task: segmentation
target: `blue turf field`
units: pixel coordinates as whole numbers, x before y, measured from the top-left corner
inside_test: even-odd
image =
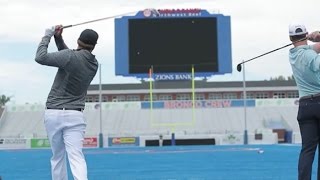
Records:
[[[97,149],[85,149],[84,151],[87,159],[89,180],[295,180],[297,176],[297,164],[300,145],[247,145],[245,146],[183,146],[139,148],[119,148]],[[3,180],[50,180],[50,168],[49,161],[51,154],[50,149],[41,149],[37,150],[0,150],[0,174]],[[312,178],[316,179],[316,173],[314,169]],[[258,153],[259,149],[263,149],[264,153]],[[317,162],[313,165],[316,166]]]

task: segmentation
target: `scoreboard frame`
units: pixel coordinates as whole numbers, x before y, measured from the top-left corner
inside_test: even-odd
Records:
[[[181,18],[208,17],[212,17],[216,18],[217,22],[217,35],[218,71],[216,72],[195,72],[194,75],[196,77],[209,77],[215,75],[230,73],[232,72],[232,62],[231,39],[231,29],[230,16],[225,16],[222,14],[210,14],[208,11],[200,9],[184,9],[170,10],[168,9],[155,11],[148,9],[143,11],[139,11],[136,15],[132,16],[124,16],[120,18],[115,18],[115,74],[121,76],[143,78],[149,78],[149,72],[147,71],[144,73],[130,73],[129,70],[129,20],[132,19],[159,18]],[[190,68],[190,73],[176,73],[178,72],[170,73],[153,73],[159,77],[174,77],[167,80],[173,80],[177,77],[190,77],[191,67]]]

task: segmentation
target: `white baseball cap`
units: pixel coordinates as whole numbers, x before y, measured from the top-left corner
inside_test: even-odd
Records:
[[[293,36],[307,34],[307,31],[304,25],[300,24],[291,24],[293,25],[289,25],[289,36]]]

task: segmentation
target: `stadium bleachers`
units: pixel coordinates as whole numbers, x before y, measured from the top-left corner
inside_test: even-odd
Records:
[[[126,136],[155,135],[164,134],[169,134],[173,131],[182,134],[213,134],[215,133],[222,134],[226,132],[243,132],[245,128],[244,111],[244,107],[231,107],[227,108],[198,108],[193,110],[189,108],[187,109],[152,109],[154,110],[133,108],[123,109],[120,108],[116,109],[102,110],[101,118],[102,128],[103,135]],[[13,110],[9,108],[5,111],[5,115],[0,120],[0,137],[46,137],[46,133],[43,124],[44,106],[40,106],[36,108],[25,107]],[[265,124],[268,121],[276,120],[283,123],[286,129],[298,132],[299,128],[296,118],[297,114],[297,106],[281,106],[277,107],[272,106],[268,107],[250,107],[246,108],[247,114],[247,130],[253,133],[259,130],[271,129]],[[86,136],[97,136],[100,131],[100,109],[86,109],[84,112],[87,123],[87,127]],[[192,118],[194,114],[194,119]]]
[[[39,136],[42,137],[46,137],[45,128],[44,130],[43,121],[43,112],[37,111],[39,112],[7,112],[5,117],[0,121],[2,121],[0,129],[0,136],[3,137],[35,137]]]

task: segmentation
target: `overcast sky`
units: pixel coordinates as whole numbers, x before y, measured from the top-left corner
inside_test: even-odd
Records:
[[[143,10],[147,8],[165,9],[199,8],[219,12],[225,15],[231,16],[232,55],[233,73],[212,77],[209,81],[242,81],[242,73],[235,71],[238,63],[290,43],[288,36],[288,25],[292,23],[304,23],[310,32],[320,29],[319,10],[320,2],[315,0],[230,0],[101,0],[66,0],[62,1],[52,0],[0,0],[0,17],[1,21],[0,36],[0,93],[13,97],[11,103],[44,103],[53,81],[57,69],[39,65],[34,60],[36,49],[46,28],[58,24],[68,25],[124,13]],[[117,77],[114,71],[114,20],[112,19],[66,29],[63,34],[65,41],[70,48],[76,48],[76,41],[81,31],[86,28],[94,29],[100,34],[99,43],[93,53],[102,65],[102,83],[106,84],[139,82],[133,78]],[[292,74],[288,59],[288,47],[246,64],[246,80],[263,80],[282,75],[287,77]],[[56,51],[54,44],[50,44],[49,51]],[[99,80],[97,75],[91,84],[98,84]]]

